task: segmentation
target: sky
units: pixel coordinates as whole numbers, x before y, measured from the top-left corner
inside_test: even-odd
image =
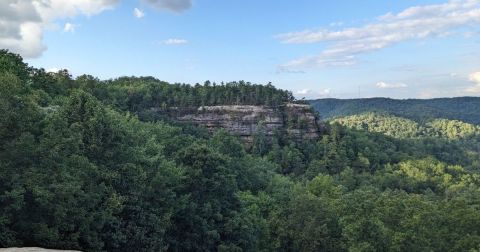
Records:
[[[297,98],[354,98],[365,97],[426,98],[480,95],[480,0],[423,0],[419,1],[349,0],[324,1],[312,0],[283,1],[277,0],[246,0],[240,1],[186,0],[0,0],[0,47],[22,55],[30,65],[52,71],[67,69],[74,76],[88,74],[104,79],[126,76],[151,76],[173,83],[202,83],[207,80],[221,82],[244,80],[254,83],[265,84],[269,82],[279,88],[291,90]]]

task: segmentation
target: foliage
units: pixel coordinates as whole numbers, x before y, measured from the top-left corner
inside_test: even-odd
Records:
[[[108,81],[101,81],[91,76],[83,76],[73,79],[66,70],[48,74],[42,69],[29,68],[18,55],[0,51],[0,186],[0,247],[33,246],[90,251],[478,251],[480,247],[480,150],[478,143],[478,126],[462,122],[436,118],[420,122],[383,114],[354,115],[326,125],[325,134],[317,141],[297,142],[279,137],[268,143],[261,126],[248,151],[239,138],[221,130],[211,135],[201,129],[186,125],[173,125],[167,121],[137,117],[153,106],[196,106],[210,104],[234,103],[274,105],[291,99],[288,93],[269,86],[258,86],[245,83],[196,86],[170,85],[151,78],[124,78]]]
[[[289,101],[293,101],[293,95],[288,91],[275,89],[270,83],[266,85],[258,85],[243,81],[217,84],[206,81],[203,85],[171,84],[156,79],[152,77],[123,77],[112,80],[102,81],[81,76],[76,80],[84,82],[85,78],[90,79],[88,90],[99,99],[120,109],[139,112],[155,108],[166,109],[174,107],[190,107],[224,105],[258,105],[277,106]]]
[[[338,118],[333,120],[332,121],[353,129],[382,133],[386,135],[398,138],[423,138],[428,137],[452,139],[474,138],[480,136],[480,126],[475,125],[456,120],[440,119],[434,119],[424,123],[420,123],[401,117],[386,114],[370,113],[361,114]]]
[[[345,99],[324,99],[312,100],[308,102],[326,119],[330,119],[371,112],[375,112],[386,113],[410,119],[419,122],[424,122],[432,119],[441,118],[461,121],[474,124],[480,124],[480,111],[477,109],[480,105],[480,97],[458,97],[456,98],[418,99],[397,100],[386,98]]]

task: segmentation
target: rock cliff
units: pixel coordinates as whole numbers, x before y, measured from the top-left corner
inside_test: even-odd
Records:
[[[320,136],[323,127],[318,117],[309,105],[288,103],[282,106],[276,107],[241,105],[211,106],[206,106],[195,108],[171,108],[167,111],[158,109],[153,109],[158,112],[167,112],[175,121],[191,123],[205,127],[211,132],[216,130],[222,128],[234,134],[238,135],[248,143],[252,142],[254,134],[260,133],[265,135],[270,138],[278,133],[283,134],[295,140],[315,139]]]

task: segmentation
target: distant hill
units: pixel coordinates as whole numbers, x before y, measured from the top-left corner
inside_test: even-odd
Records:
[[[363,130],[380,133],[397,138],[416,138],[431,137],[449,139],[468,139],[473,140],[472,138],[480,136],[480,126],[467,123],[456,120],[440,119],[434,119],[428,122],[422,124],[405,118],[390,115],[371,112],[338,118],[331,120],[344,126],[358,130]]]
[[[330,119],[359,114],[367,112],[385,112],[394,115],[410,119],[418,122],[422,122],[437,118],[442,118],[454,120],[458,120],[469,123],[480,124],[480,97],[458,97],[456,98],[417,99],[409,99],[401,100],[386,98],[345,99],[321,99],[308,101],[320,114],[323,119]]]

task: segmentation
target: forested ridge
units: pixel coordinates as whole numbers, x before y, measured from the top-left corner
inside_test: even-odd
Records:
[[[369,113],[360,114],[333,119],[332,121],[354,129],[381,133],[398,138],[422,138],[429,137],[434,138],[457,139],[472,140],[479,136],[480,136],[480,126],[456,120],[451,120],[438,118],[420,123],[409,119],[391,115],[385,113],[381,113],[367,112]]]
[[[343,99],[332,99],[334,98],[313,100],[308,101],[325,119],[329,119],[347,116],[369,112],[386,113],[420,122],[437,118],[441,118],[453,120],[458,120],[469,123],[480,124],[480,97],[456,97],[453,98],[417,99],[407,99],[401,100],[386,98]]]
[[[457,121],[451,124],[448,120],[418,122],[385,114],[346,119],[349,123],[329,122],[320,140],[296,142],[280,135],[268,142],[259,131],[251,148],[246,149],[238,137],[221,130],[209,135],[204,129],[141,116],[142,112],[153,107],[167,107],[236,104],[277,106],[294,100],[288,91],[275,89],[272,85],[256,85],[244,82],[215,85],[207,82],[202,85],[169,84],[150,77],[125,77],[105,81],[86,75],[72,78],[66,70],[52,73],[26,65],[18,55],[0,51],[0,247],[27,246],[95,251],[480,251],[480,160],[478,144],[469,140],[469,136],[477,134],[478,125]]]

